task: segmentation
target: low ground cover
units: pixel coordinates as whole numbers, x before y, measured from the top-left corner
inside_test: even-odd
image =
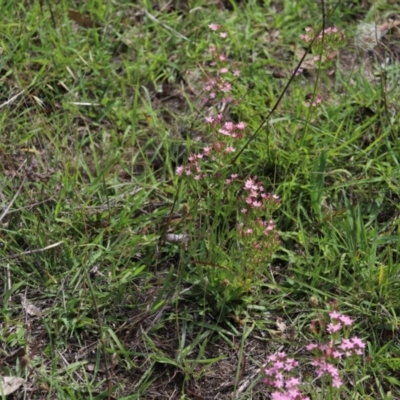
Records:
[[[203,1],[79,2],[64,0],[57,3],[4,1],[1,18],[1,130],[0,243],[1,273],[0,324],[0,394],[17,398],[108,399],[400,399],[398,318],[400,314],[398,204],[400,188],[398,99],[400,7],[396,3],[346,2]]]

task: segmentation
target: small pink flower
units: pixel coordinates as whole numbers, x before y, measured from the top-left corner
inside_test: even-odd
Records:
[[[240,75],[240,70],[236,69],[235,71],[234,69],[233,75],[237,77],[241,76]]]
[[[353,344],[350,339],[343,339],[341,344],[339,345],[339,349],[340,348],[345,351],[348,350],[352,349],[354,347]]]
[[[327,329],[328,333],[332,334],[333,333],[339,332],[342,328],[342,324],[340,323],[335,324],[331,323],[329,323]]]
[[[227,131],[232,131],[235,127],[235,125],[231,122],[226,122],[224,125],[224,129],[229,130]]]
[[[176,169],[176,174],[179,176],[181,176],[184,170],[184,167],[182,166],[178,166]]]
[[[362,341],[363,340],[357,337],[354,337],[351,339],[353,343],[356,347],[362,348],[361,349],[365,348],[366,344]]]
[[[197,157],[196,154],[192,153],[191,153],[189,157],[188,156],[189,161],[193,162],[196,161]]]
[[[303,68],[300,67],[300,69],[299,67],[295,73],[295,77],[296,76],[300,75],[303,71]]]
[[[340,315],[338,319],[344,324],[344,325],[349,326],[353,325],[353,319],[345,315]]]
[[[247,189],[253,188],[252,187],[254,183],[252,179],[247,179],[245,182],[244,188]]]
[[[228,73],[229,71],[229,69],[225,67],[226,68],[222,68],[220,71],[220,73],[225,74],[223,73]]]
[[[236,124],[236,128],[242,130],[244,130],[246,127],[246,123],[242,122],[238,122],[240,123]]]
[[[333,319],[338,319],[340,318],[342,314],[341,314],[336,311],[333,311],[329,313],[330,318]]]
[[[274,228],[274,227],[270,225],[266,227],[264,231],[265,233],[266,234],[267,234],[275,229]]]
[[[208,25],[209,29],[213,31],[217,31],[220,27],[220,26],[221,25],[212,23]]]
[[[225,83],[221,89],[221,92],[222,90],[225,94],[226,93],[232,90],[232,85],[230,83],[226,82]]]
[[[228,136],[230,136],[231,135],[229,131],[225,129],[220,129],[217,131],[223,135]]]
[[[227,32],[221,32],[220,35],[221,38],[226,38],[228,36]]]
[[[226,148],[225,151],[227,153],[232,153],[236,151],[236,149],[230,146]]]

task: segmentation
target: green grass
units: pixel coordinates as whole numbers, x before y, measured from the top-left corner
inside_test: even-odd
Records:
[[[399,205],[400,171],[398,60],[383,71],[378,61],[356,51],[351,44],[358,20],[384,22],[387,15],[400,12],[398,4],[343,2],[334,10],[327,24],[344,29],[348,38],[331,76],[324,70],[313,70],[294,79],[274,113],[235,162],[218,166],[219,179],[197,182],[179,178],[174,170],[211,140],[213,132],[203,121],[210,110],[202,105],[202,89],[212,74],[207,50],[217,37],[207,28],[210,23],[222,23],[229,37],[218,42],[231,61],[239,66],[242,75],[233,82],[236,103],[224,110],[226,120],[245,121],[251,135],[272,110],[297,64],[295,49],[303,46],[299,36],[308,25],[318,30],[322,20],[320,5],[312,1],[189,1],[95,2],[18,2],[3,0],[0,19],[0,112],[1,141],[0,224],[1,292],[0,301],[0,376],[23,377],[26,383],[15,392],[14,398],[57,399],[163,399],[270,398],[258,371],[268,355],[281,349],[300,358],[309,397],[339,399],[309,373],[310,358],[303,348],[313,339],[308,325],[328,308],[329,301],[336,301],[340,311],[355,319],[354,332],[368,343],[364,358],[346,377],[342,399],[400,399],[400,344],[398,338],[400,311]],[[226,187],[223,180],[237,172],[241,181],[257,174],[267,191],[281,196],[281,205],[267,214],[276,224],[282,243],[264,263],[257,263],[235,233],[243,194],[240,186]],[[320,108],[306,108],[306,94],[317,92],[324,98]],[[185,235],[188,241],[165,241],[165,234]],[[400,57],[391,44],[386,42],[392,57]],[[371,79],[371,69],[385,79]],[[385,37],[396,36],[396,28]],[[278,319],[287,327],[280,330]]]

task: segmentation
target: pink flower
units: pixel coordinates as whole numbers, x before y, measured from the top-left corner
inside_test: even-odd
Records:
[[[343,339],[341,344],[339,345],[339,349],[340,348],[345,351],[345,350],[349,350],[353,348],[353,344],[350,339]]]
[[[241,76],[240,75],[240,70],[236,69],[235,71],[234,69],[233,75],[237,77]]]
[[[295,368],[299,366],[299,363],[295,360],[292,358],[288,358],[285,363],[284,368],[286,371],[290,371]]]
[[[247,190],[253,187],[254,183],[252,179],[247,179],[245,182],[244,189],[246,190],[247,188]]]
[[[222,68],[220,71],[220,73],[225,74],[223,73],[228,73],[229,71],[229,69],[225,67],[226,68]]]
[[[311,343],[306,346],[306,350],[311,351],[319,347],[318,346],[318,345],[314,343]]]
[[[225,94],[226,93],[232,90],[232,86],[229,82],[225,82],[221,89],[221,92],[222,90]]]
[[[226,38],[228,36],[227,32],[221,32],[220,35],[221,38]]]
[[[341,314],[336,311],[333,311],[329,313],[330,318],[333,319],[339,319],[341,315]]]
[[[354,337],[351,339],[353,343],[356,347],[362,348],[361,349],[365,348],[366,344],[362,341],[363,340],[357,337]]]
[[[349,317],[345,315],[340,315],[338,319],[344,324],[344,325],[349,326],[353,325],[354,320]]]
[[[298,68],[296,72],[295,71],[295,76],[296,76],[300,75],[303,71],[303,68]]]
[[[329,323],[327,329],[328,333],[332,334],[340,331],[342,327],[341,323],[336,323],[338,324]]]
[[[234,129],[235,125],[231,122],[227,122],[224,124],[224,128],[229,131],[232,131]]]
[[[225,151],[227,153],[232,153],[236,151],[236,149],[230,146],[226,148]]]
[[[184,170],[184,167],[182,166],[178,166],[176,169],[176,174],[179,176],[181,176]]]
[[[242,122],[238,122],[240,123],[236,124],[236,128],[242,130],[244,130],[246,127],[246,123]]]
[[[208,25],[209,29],[213,31],[217,31],[220,27],[220,26],[221,25],[212,23]]]

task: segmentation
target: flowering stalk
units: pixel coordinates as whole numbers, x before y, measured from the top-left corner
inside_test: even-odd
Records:
[[[246,196],[240,200],[238,212],[241,208],[241,216],[236,228],[229,234],[236,239],[240,249],[230,256],[240,272],[239,280],[244,281],[256,273],[263,273],[265,265],[271,260],[280,243],[279,236],[272,218],[272,213],[276,210],[280,203],[278,196],[266,192],[262,183],[257,177],[246,179],[243,190]],[[247,124],[242,121],[234,122],[226,118],[222,113],[216,113],[212,108],[210,113],[205,117],[205,126],[209,134],[209,142],[200,151],[191,153],[186,164],[176,167],[176,174],[192,183],[197,182],[195,187],[201,194],[216,191],[224,182],[224,188],[221,194],[225,199],[232,198],[237,203],[238,184],[240,180],[239,174],[234,173],[223,175],[234,153],[242,146],[248,137]],[[234,100],[234,85],[240,72],[235,63],[230,61],[225,53],[220,50],[216,45],[211,45],[208,50],[210,70],[204,89],[205,96],[202,102],[206,105],[214,105],[237,104]],[[229,34],[221,31],[221,26],[216,24],[209,24],[211,31],[218,35],[218,40],[225,40]]]

